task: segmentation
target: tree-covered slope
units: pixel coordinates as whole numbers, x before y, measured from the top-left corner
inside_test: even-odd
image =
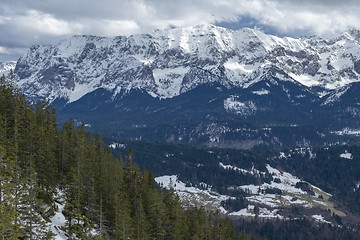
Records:
[[[130,147],[135,153],[135,161],[141,166],[152,169],[157,181],[163,182],[166,187],[173,186],[183,202],[188,205],[203,205],[210,209],[216,208],[231,217],[240,230],[245,229],[249,233],[254,232],[255,237],[273,239],[358,239],[360,235],[359,231],[360,213],[359,207],[360,145],[346,145],[321,148],[300,148],[277,151],[267,151],[259,152],[253,151],[193,146],[168,143],[156,143],[141,141],[127,141],[109,142],[115,153],[126,152]]]
[[[66,122],[60,130],[56,122],[54,109],[44,101],[32,106],[28,104],[23,96],[2,76],[0,82],[0,239],[52,239],[54,235],[50,228],[51,223],[50,218],[58,211],[56,202],[65,207],[62,212],[67,220],[61,229],[69,239],[240,239],[247,236],[240,237],[232,226],[229,220],[213,214],[208,214],[202,209],[183,209],[174,192],[161,190],[156,184],[150,171],[140,169],[133,161],[132,151],[124,157],[114,158],[111,151],[105,147],[101,137],[87,135],[83,125],[76,128],[73,121]]]

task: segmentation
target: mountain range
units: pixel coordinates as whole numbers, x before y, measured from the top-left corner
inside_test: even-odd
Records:
[[[74,36],[55,45],[33,46],[18,60],[14,71],[18,87],[33,102],[45,97],[56,108],[60,121],[66,121],[70,116],[79,122],[85,122],[90,130],[115,138],[175,142],[244,149],[259,148],[280,148],[290,146],[297,147],[357,142],[360,128],[360,101],[358,93],[360,86],[360,31],[349,30],[340,35],[325,39],[317,37],[290,38],[273,36],[254,29],[245,28],[235,31],[211,25],[196,26],[159,30],[146,34],[108,38],[93,36]]]

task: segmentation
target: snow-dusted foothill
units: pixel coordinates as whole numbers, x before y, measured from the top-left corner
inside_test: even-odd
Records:
[[[230,212],[223,208],[221,203],[233,197],[219,194],[211,190],[211,187],[204,183],[201,185],[209,187],[204,190],[184,183],[178,179],[178,176],[174,175],[168,176],[168,175],[155,178],[156,182],[161,186],[167,189],[173,189],[178,195],[185,206],[203,206],[209,209],[214,210],[218,209],[222,213],[234,217],[253,217],[286,219],[286,216],[281,215],[281,211],[284,207],[297,206],[301,206],[310,209],[319,207],[326,210],[333,207],[332,203],[328,201],[330,194],[325,192],[319,188],[303,181],[297,177],[287,172],[281,171],[266,164],[266,173],[258,170],[253,167],[249,170],[226,164],[220,162],[219,166],[224,169],[230,171],[235,171],[241,174],[249,174],[258,177],[265,176],[265,174],[271,174],[274,180],[269,183],[264,183],[260,185],[245,185],[237,186],[238,189],[242,189],[250,195],[246,198],[249,204],[244,208],[237,211]],[[299,184],[304,184],[309,187],[309,190],[302,190]],[[282,191],[279,194],[266,191],[274,189]],[[324,222],[320,217],[316,216],[316,220]],[[257,210],[255,210],[255,206],[260,206]],[[228,189],[234,189],[232,186]],[[308,191],[312,191],[310,195]]]

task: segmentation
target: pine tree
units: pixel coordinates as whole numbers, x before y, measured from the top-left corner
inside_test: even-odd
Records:
[[[94,136],[90,136],[86,142],[85,150],[85,154],[82,173],[83,179],[85,179],[83,182],[83,192],[81,201],[84,207],[88,211],[84,212],[89,219],[96,219],[97,214],[96,210],[97,194],[96,189],[95,170],[98,166],[97,164],[96,151],[94,146],[95,140]]]
[[[166,233],[166,239],[180,239],[184,237],[184,233],[187,232],[186,220],[185,219],[184,213],[179,201],[179,196],[175,195],[173,191],[171,191],[163,193],[163,203],[165,213],[164,214],[165,219],[163,221],[163,227]]]
[[[163,195],[158,192],[156,188],[154,188],[155,185],[154,178],[151,171],[147,171],[144,169],[142,173],[143,177],[142,186],[142,192],[145,212],[149,226],[149,232],[152,239],[164,239],[166,233],[164,229],[165,210],[164,209],[165,207],[163,203]]]
[[[109,152],[105,152],[103,141],[100,135],[96,140],[95,146],[96,150],[98,164],[95,178],[96,184],[96,190],[98,199],[97,200],[98,205],[97,210],[97,220],[99,231],[100,238],[108,235],[109,228],[108,223],[109,225],[108,217],[111,213],[111,206],[109,206],[110,201],[110,196],[111,192],[110,189],[109,180],[111,176],[110,171],[111,167],[109,165]]]
[[[16,239],[21,235],[20,225],[16,221],[17,214],[15,205],[17,201],[14,190],[17,186],[14,180],[16,177],[16,167],[14,159],[10,157],[6,156],[6,152],[4,148],[0,146],[0,236],[1,240],[10,239]]]
[[[66,203],[64,209],[64,213],[67,219],[66,224],[68,235],[72,238],[77,237],[81,239],[85,239],[87,233],[89,228],[89,224],[88,220],[84,214],[82,214],[80,201],[81,197],[81,193],[79,183],[79,178],[75,169],[71,168],[68,176],[67,183],[65,186],[65,201]]]
[[[53,235],[49,227],[43,217],[45,212],[43,200],[37,197],[39,190],[39,186],[37,182],[36,174],[33,167],[31,161],[27,168],[24,172],[23,177],[24,181],[21,185],[21,188],[18,192],[19,206],[18,210],[19,218],[19,222],[21,223],[22,233],[23,237],[30,240],[37,239],[52,239]]]
[[[58,174],[56,155],[56,136],[58,135],[57,126],[55,115],[53,108],[48,106],[47,100],[43,100],[45,101],[38,102],[35,107],[35,121],[36,127],[33,131],[34,140],[36,139],[35,143],[36,145],[34,151],[36,153],[35,158],[35,162],[36,170],[38,173],[38,183],[40,187],[39,191],[39,195],[46,203],[50,204],[52,201],[52,197],[55,191],[54,186],[56,186],[58,182]]]
[[[131,223],[132,221],[130,215],[130,204],[128,195],[126,191],[126,187],[124,181],[123,163],[119,160],[114,162],[113,165],[112,180],[109,184],[112,188],[111,199],[110,205],[113,206],[112,215],[109,220],[110,223],[113,223],[112,229],[114,229],[112,236],[115,239],[129,239],[131,235]]]

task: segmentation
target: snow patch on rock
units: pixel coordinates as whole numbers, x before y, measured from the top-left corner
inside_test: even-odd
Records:
[[[109,147],[113,149],[122,148],[120,149],[125,149],[126,145],[125,147],[125,144],[120,143],[116,143],[114,142],[110,144]]]
[[[265,89],[263,89],[256,91],[252,91],[252,93],[260,96],[263,95],[267,95],[271,92],[270,91]]]
[[[319,222],[321,222],[331,224],[331,222],[325,220],[323,216],[321,215],[312,215],[312,218]]]
[[[340,154],[341,159],[342,158],[351,160],[353,158],[352,154],[347,151],[343,152],[345,153]]]
[[[257,108],[254,102],[252,101],[248,101],[242,102],[238,100],[238,96],[231,96],[231,97],[224,100],[224,107],[227,111],[232,112],[239,115],[246,116],[253,115],[257,110]]]

